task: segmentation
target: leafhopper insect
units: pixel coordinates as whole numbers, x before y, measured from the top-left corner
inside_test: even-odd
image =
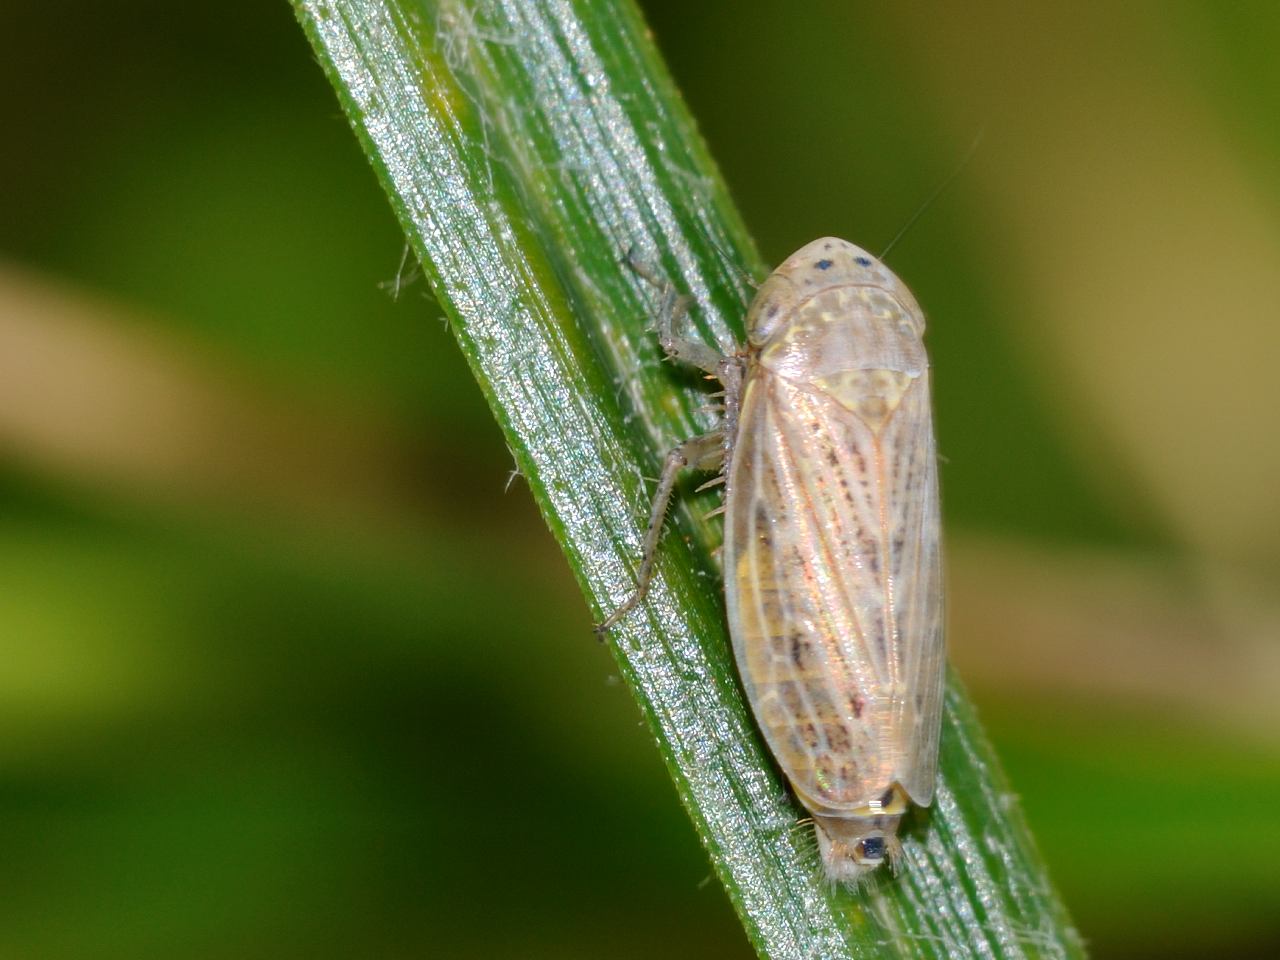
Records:
[[[911,803],[928,807],[934,793],[945,660],[938,485],[923,314],[907,287],[881,262],[847,241],[824,237],[801,248],[778,267],[759,288],[746,317],[747,345],[727,358],[677,332],[688,302],[669,293],[658,333],[667,355],[705,370],[723,382],[725,417],[720,429],[681,443],[668,455],[655,497],[636,590],[599,628],[612,627],[645,596],[664,517],[678,473],[684,469],[722,470],[725,487],[725,595],[730,632],[743,687],[767,744],[813,822],[827,878],[851,883],[901,852],[896,830]]]

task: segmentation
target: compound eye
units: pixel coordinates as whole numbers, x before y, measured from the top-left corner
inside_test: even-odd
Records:
[[[860,844],[862,860],[878,862],[884,858],[885,852],[885,840],[881,837],[870,837],[862,840]]]

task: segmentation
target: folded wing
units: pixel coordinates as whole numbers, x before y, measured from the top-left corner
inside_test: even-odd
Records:
[[[769,745],[798,793],[815,812],[851,811],[879,799],[895,781],[919,804],[932,800],[943,662],[937,486],[926,374],[907,387],[892,414],[873,427],[826,391],[760,371],[746,386],[729,482],[726,516],[726,593],[735,652],[746,689]]]

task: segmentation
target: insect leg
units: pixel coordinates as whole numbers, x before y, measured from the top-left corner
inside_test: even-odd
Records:
[[[692,297],[684,295],[676,295],[673,290],[665,298],[663,307],[658,317],[658,336],[660,344],[668,357],[674,360],[691,365],[713,375],[718,374],[724,357],[715,349],[697,340],[687,338],[683,334],[683,322],[687,316]]]
[[[642,601],[648,590],[652,577],[657,545],[661,535],[666,513],[679,475],[684,469],[717,470],[723,461],[724,451],[724,438],[720,429],[686,440],[668,453],[653,500],[649,523],[643,546],[642,560],[637,573],[637,585],[635,591],[605,620],[594,628],[597,634],[603,634],[615,625]]]
[[[677,294],[672,284],[658,275],[651,266],[639,259],[634,248],[627,253],[627,263],[634,272],[661,292],[663,299],[656,318],[658,338],[663,350],[670,359],[689,364],[713,375],[718,374],[724,357],[716,350],[702,342],[685,336],[684,325],[693,297]]]

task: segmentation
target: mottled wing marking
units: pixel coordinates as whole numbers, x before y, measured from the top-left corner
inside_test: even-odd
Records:
[[[894,522],[885,491],[913,470],[883,456],[877,439],[864,422],[824,394],[758,370],[746,392],[731,481],[726,534],[734,564],[728,591],[732,633],[742,674],[769,744],[797,790],[822,809],[855,809],[881,796],[903,767],[906,738],[900,734],[910,712],[903,691],[909,689],[894,617],[896,607],[889,571],[903,563],[903,551],[891,549],[900,525]]]
[[[726,556],[734,560],[726,585],[735,650],[746,689],[771,749],[796,789],[825,807],[837,803],[857,782],[858,770],[872,762],[876,748],[866,729],[849,729],[829,678],[832,667],[848,673],[826,647],[830,639],[819,627],[832,619],[831,581],[814,564],[815,520],[801,496],[802,479],[793,454],[779,443],[779,430],[787,427],[786,417],[778,415],[770,377],[755,377],[747,386],[729,490]]]
[[[877,434],[829,396],[759,371],[747,391],[731,484],[727,533],[736,567],[730,570],[730,614],[741,671],[770,745],[797,790],[830,810],[864,806],[897,780],[917,804],[927,805],[932,799],[944,659],[937,483],[926,374],[911,384]]]

